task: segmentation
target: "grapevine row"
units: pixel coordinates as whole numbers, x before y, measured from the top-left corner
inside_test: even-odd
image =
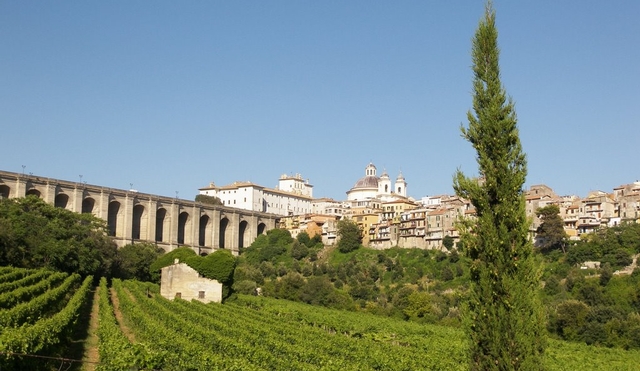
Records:
[[[50,275],[45,279],[33,285],[20,287],[12,291],[0,294],[0,308],[10,308],[21,302],[28,300],[45,292],[58,283],[66,278],[68,273],[58,272]]]
[[[310,369],[309,365],[300,362],[289,353],[285,353],[288,344],[280,343],[270,345],[265,343],[274,339],[252,336],[245,333],[239,333],[230,336],[223,326],[216,326],[206,318],[201,318],[191,310],[182,307],[161,297],[156,296],[157,300],[149,300],[136,286],[132,281],[127,281],[126,285],[139,303],[157,316],[161,317],[170,326],[176,329],[183,328],[189,328],[187,335],[193,342],[201,342],[210,344],[223,357],[244,357],[253,364],[264,369]]]
[[[20,279],[30,274],[36,270],[19,268],[7,267],[6,274],[4,274],[4,270],[1,272],[3,273],[0,277],[0,283],[10,282],[15,280]]]
[[[159,297],[152,301],[144,297],[140,288],[136,290],[133,283],[127,283],[137,300],[149,306],[149,311],[180,328],[197,327],[191,336],[194,341],[206,341],[198,337],[211,338],[214,333],[217,339],[216,346],[221,346],[224,354],[245,354],[247,358],[260,367],[271,369],[390,369],[423,369],[434,365],[422,358],[413,357],[417,350],[367,338],[352,338],[338,334],[333,335],[319,328],[305,325],[269,314],[255,317],[255,311],[239,306],[234,307],[229,305],[193,303],[178,300],[171,302]],[[287,359],[287,366],[283,366],[280,361],[267,358],[258,358],[262,349],[266,349],[279,359]]]
[[[0,285],[0,293],[11,291],[17,288],[30,285],[51,275],[53,271],[46,270],[42,269],[43,270],[38,270],[20,279],[2,283]]]
[[[38,296],[27,302],[21,303],[7,310],[0,310],[0,327],[15,327],[20,325],[32,323],[39,318],[44,316],[49,313],[57,311],[60,302],[80,281],[80,277],[77,273],[69,276],[58,286]]]
[[[19,269],[11,266],[4,266],[0,267],[0,277],[17,269]]]
[[[0,368],[3,361],[10,361],[19,356],[11,356],[11,354],[16,353],[34,354],[53,345],[59,344],[67,333],[72,327],[78,317],[81,308],[88,298],[88,293],[92,283],[92,277],[87,277],[82,284],[62,310],[53,316],[41,319],[31,325],[7,329],[0,335],[0,350],[3,354],[8,355],[8,359],[0,361]]]
[[[113,286],[120,302],[120,310],[128,320],[128,325],[134,329],[136,336],[148,341],[155,351],[160,352],[164,351],[163,368],[175,370],[191,369],[206,370],[258,370],[263,369],[254,366],[242,358],[230,358],[213,353],[211,344],[204,342],[195,342],[186,336],[195,329],[191,327],[183,328],[174,326],[156,313],[151,313],[143,309],[139,302],[133,300],[126,291],[119,280],[113,280]]]
[[[154,356],[144,344],[140,343],[131,343],[121,330],[114,315],[113,308],[110,302],[106,278],[102,277],[100,283],[98,290],[99,298],[99,325],[97,333],[99,341],[98,347],[99,351],[100,363],[97,368],[100,371],[104,370],[115,371],[124,371],[134,369],[153,369],[160,368]]]

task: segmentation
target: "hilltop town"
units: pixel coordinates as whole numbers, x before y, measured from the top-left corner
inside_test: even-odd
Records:
[[[475,214],[473,206],[466,200],[454,195],[427,196],[417,199],[407,196],[407,182],[401,172],[393,182],[385,169],[379,177],[374,163],[369,163],[365,169],[365,175],[356,181],[353,187],[348,191],[346,200],[313,197],[313,186],[299,174],[281,176],[277,187],[269,188],[249,182],[235,182],[229,185],[217,187],[214,183],[199,190],[200,194],[218,198],[223,205],[243,209],[278,214],[280,218],[277,227],[289,230],[294,237],[304,230],[310,235],[320,234],[325,245],[335,245],[337,234],[337,221],[343,218],[351,218],[362,229],[362,245],[377,249],[384,249],[396,246],[405,248],[444,249],[444,239],[450,238],[455,244],[460,239],[454,223],[461,218],[473,218]],[[615,187],[612,192],[594,191],[582,198],[575,195],[565,196],[557,195],[551,187],[543,184],[531,186],[525,193],[527,215],[532,221],[530,228],[531,236],[535,239],[537,230],[541,222],[536,213],[536,209],[555,204],[564,223],[564,229],[570,240],[579,240],[581,235],[592,232],[601,226],[615,226],[624,221],[640,221],[640,181]]]

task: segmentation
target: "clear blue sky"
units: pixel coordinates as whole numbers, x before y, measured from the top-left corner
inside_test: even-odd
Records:
[[[414,198],[452,192],[452,177],[457,167],[469,175],[478,174],[474,151],[458,131],[471,107],[471,39],[484,10],[484,1],[30,1],[0,1],[0,169],[38,175],[87,183],[126,189],[131,185],[141,192],[191,199],[213,180],[220,186],[242,180],[273,188],[281,174],[300,173],[314,185],[314,196],[343,199],[370,161],[394,178],[402,171],[408,183],[408,194]],[[613,187],[640,179],[639,151],[640,147],[640,1],[496,1],[503,84],[515,102],[529,172],[526,185],[545,183],[561,194],[585,195],[591,190],[611,191]]]

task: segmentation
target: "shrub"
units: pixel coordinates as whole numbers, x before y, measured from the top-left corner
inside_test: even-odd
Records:
[[[197,271],[204,277],[217,280],[224,285],[228,285],[232,284],[236,260],[229,250],[218,250],[204,257],[194,256],[187,259],[186,263]]]
[[[238,294],[255,295],[256,293],[257,286],[256,282],[249,280],[242,280],[242,281],[235,282],[233,287],[235,292],[240,293]]]
[[[177,259],[181,262],[186,262],[186,260],[197,255],[191,248],[186,247],[182,247],[173,250],[161,256],[152,263],[149,269],[152,280],[156,282],[160,280],[160,270],[165,267],[173,264],[175,259]]]
[[[266,232],[267,237],[270,245],[286,246],[292,242],[293,240],[289,231],[284,229],[272,229]]]
[[[292,243],[291,251],[291,255],[294,259],[299,260],[300,260],[306,257],[309,253],[309,249],[305,244],[298,240],[297,240]]]

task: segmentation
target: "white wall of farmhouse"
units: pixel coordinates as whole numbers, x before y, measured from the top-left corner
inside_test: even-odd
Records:
[[[184,263],[176,263],[161,269],[161,283],[160,292],[162,296],[170,300],[180,298],[189,301],[195,299],[205,303],[214,302],[220,303],[222,300],[222,284],[216,280],[208,279],[200,276],[198,272]]]

